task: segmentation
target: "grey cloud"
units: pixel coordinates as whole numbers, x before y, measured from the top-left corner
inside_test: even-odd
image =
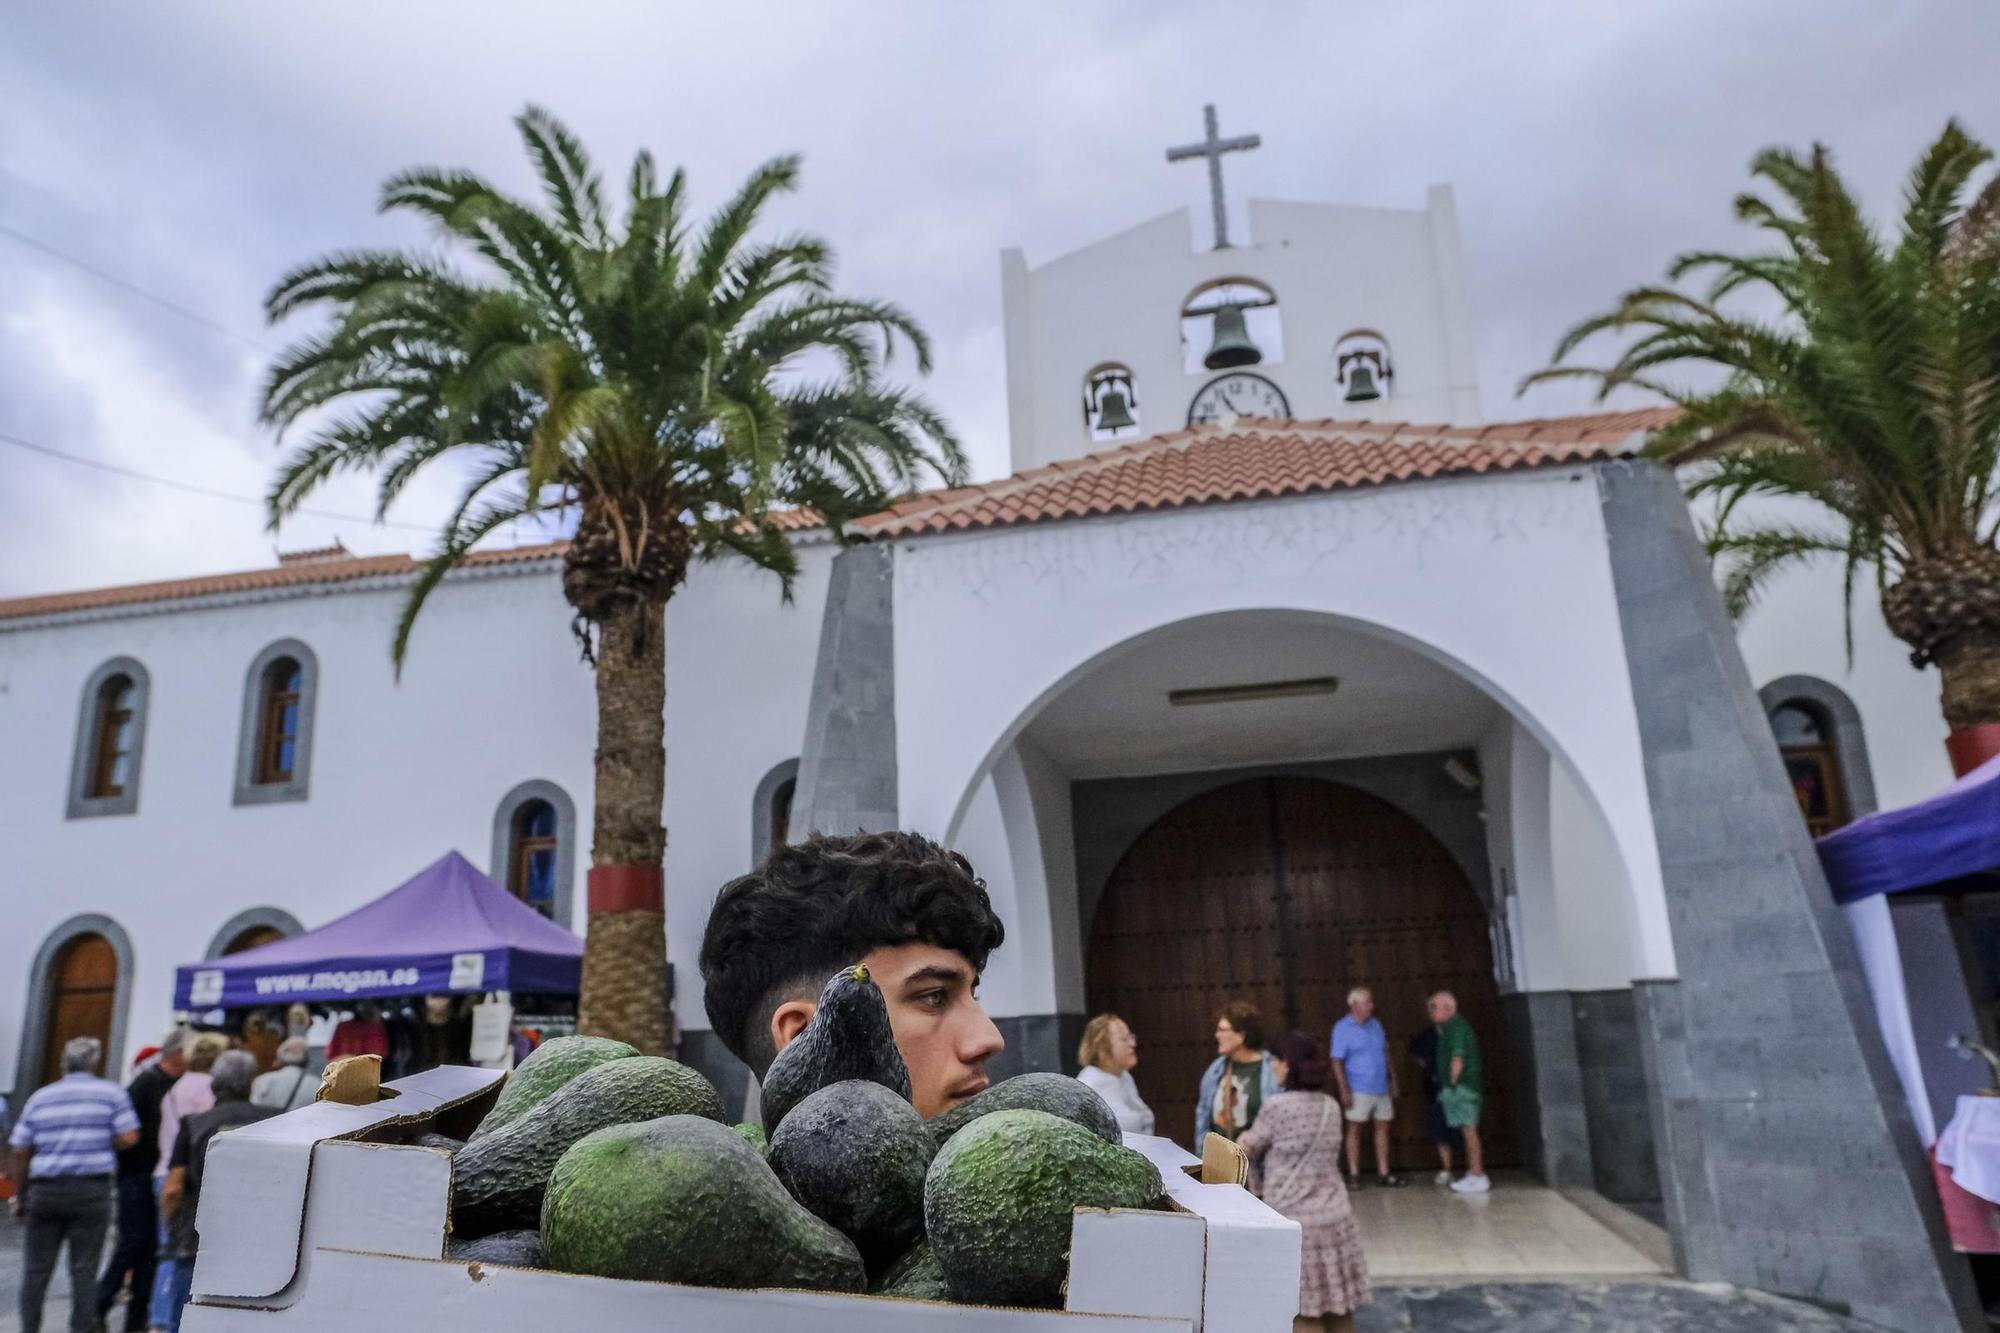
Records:
[[[2000,141],[2000,93],[1990,75],[2000,12],[1984,0],[1896,5],[1829,0],[1758,4],[1262,5],[591,4],[550,23],[548,7],[523,3],[349,3],[311,11],[246,2],[120,10],[16,6],[0,25],[0,217],[264,341],[258,301],[280,271],[334,246],[424,243],[423,234],[373,209],[382,177],[415,163],[469,164],[521,189],[529,183],[506,118],[531,99],[568,118],[612,174],[642,145],[689,169],[698,200],[712,203],[767,155],[804,151],[805,188],[775,220],[827,235],[842,258],[842,286],[904,303],[936,336],[940,366],[925,389],[947,409],[987,475],[1006,467],[997,250],[1019,244],[1038,263],[1170,209],[1203,203],[1200,170],[1163,163],[1163,147],[1197,136],[1201,102],[1219,102],[1225,132],[1261,132],[1266,147],[1228,164],[1238,220],[1249,195],[1417,207],[1431,181],[1454,183],[1465,238],[1486,410],[1496,418],[1587,407],[1583,391],[1551,387],[1515,401],[1513,383],[1543,362],[1559,331],[1693,245],[1750,243],[1728,214],[1750,154],[1769,143],[1830,142],[1878,216],[1893,211],[1906,166],[1950,113]],[[252,414],[256,376],[230,344],[0,241],[0,426],[89,454],[256,489],[277,455]],[[270,558],[256,511],[61,470],[0,448],[0,592],[157,577]],[[155,372],[162,419],[203,421],[227,444],[149,440],[143,465],[108,430],[88,385],[6,307],[25,286],[118,327],[122,354]],[[422,534],[310,520],[286,531],[287,547],[341,534],[356,549],[413,549]],[[445,480],[403,506],[403,519],[433,519],[450,498]],[[325,498],[325,507],[367,513],[367,487],[355,481]]]

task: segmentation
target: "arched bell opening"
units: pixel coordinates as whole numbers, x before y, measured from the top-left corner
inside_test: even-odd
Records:
[[[1180,318],[1184,372],[1190,375],[1280,363],[1284,360],[1284,340],[1277,293],[1268,285],[1252,278],[1233,276],[1201,284],[1181,303]]]
[[[1093,367],[1085,377],[1083,389],[1083,413],[1085,427],[1093,443],[1108,443],[1138,438],[1143,435],[1134,375],[1129,367],[1120,362],[1106,362]]]
[[[1333,355],[1333,371],[1341,399],[1344,404],[1366,407],[1389,396],[1395,373],[1386,339],[1373,329],[1355,329],[1344,335],[1336,342]]]

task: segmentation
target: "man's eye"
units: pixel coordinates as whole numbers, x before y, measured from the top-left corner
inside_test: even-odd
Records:
[[[944,1007],[948,998],[946,992],[938,990],[920,994],[916,997],[916,1001],[920,1006],[933,1010],[940,1010]]]

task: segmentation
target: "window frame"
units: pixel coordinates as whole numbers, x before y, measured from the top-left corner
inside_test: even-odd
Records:
[[[134,718],[133,698],[137,689],[131,678],[119,672],[109,677],[100,685],[94,725],[95,737],[86,794],[91,799],[115,798],[122,795],[130,780],[129,762],[125,781],[118,781],[116,773],[120,757],[129,759],[130,746],[119,747],[118,740]]]
[[[306,801],[310,794],[310,776],[319,674],[316,653],[300,640],[288,638],[270,643],[253,658],[246,672],[240,720],[232,804],[242,806]],[[296,722],[292,735],[293,755],[289,773],[275,768],[276,746],[281,743],[272,715],[273,707],[293,691],[272,688],[275,669],[286,658],[295,663],[299,677]]]
[[[531,899],[528,893],[532,859],[538,852],[547,851],[553,860],[559,857],[561,845],[561,816],[552,803],[542,797],[530,797],[517,805],[511,817],[507,872],[503,886],[518,900],[553,919],[556,907],[555,884],[551,885],[552,892],[546,910]],[[530,834],[525,826],[536,807],[548,809],[554,828],[549,834]],[[556,875],[552,866],[552,881]]]
[[[1829,806],[1838,822],[1828,821],[1824,830],[1812,830],[1811,821],[1801,819],[1815,837],[1875,812],[1878,807],[1861,714],[1849,696],[1838,687],[1822,679],[1802,674],[1775,678],[1758,690],[1767,731],[1771,736],[1787,791],[1793,789],[1787,761],[1796,758],[1812,758],[1820,763],[1822,774],[1829,778]],[[1786,707],[1798,708],[1816,723],[1822,739],[1815,745],[1778,745],[1773,724],[1775,713]]]
[[[65,816],[69,819],[136,814],[143,775],[143,757],[150,702],[150,676],[143,664],[130,657],[117,657],[100,664],[86,680],[80,698]],[[122,752],[127,760],[127,779],[116,792],[104,790],[105,763],[115,736],[104,724],[107,719],[106,689],[120,676],[129,682],[132,697],[125,713],[131,729],[130,745]]]
[[[575,804],[564,788],[546,779],[531,779],[517,784],[501,798],[495,809],[488,872],[490,879],[513,895],[515,880],[514,850],[517,826],[524,808],[536,800],[548,804],[555,812],[554,897],[549,919],[568,929],[573,929],[578,830]]]
[[[303,691],[303,667],[293,658],[282,656],[272,660],[263,673],[255,781],[259,786],[290,783],[297,766],[299,710]],[[282,673],[286,677],[297,675],[300,688],[288,688],[289,680],[281,682],[279,670],[289,663],[291,670]],[[292,741],[292,764],[283,764],[282,751],[286,740]],[[284,730],[284,715],[288,708],[294,710],[292,728]]]

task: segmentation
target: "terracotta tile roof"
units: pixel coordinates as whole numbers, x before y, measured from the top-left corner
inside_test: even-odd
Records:
[[[1633,436],[1659,428],[1675,416],[1672,407],[1575,417],[1542,419],[1476,427],[1420,426],[1401,423],[1243,419],[1231,424],[1198,427],[1035,469],[996,482],[926,493],[857,523],[868,537],[908,536],[1147,511],[1237,500],[1273,498],[1456,475],[1521,470],[1617,456]]]
[[[264,569],[151,583],[0,600],[0,621],[98,609],[312,585],[343,583],[372,578],[415,574],[421,565],[406,553],[294,562]],[[474,552],[465,562],[468,566],[483,567],[536,561],[559,555],[568,543],[555,542],[511,549]]]
[[[1527,469],[1615,456],[1627,440],[1671,421],[1675,409],[1658,408],[1585,416],[1541,419],[1476,427],[1421,426],[1398,423],[1242,419],[1230,427],[1209,426],[1186,430],[970,487],[926,492],[852,525],[868,537],[905,536],[1303,494],[1454,475]],[[0,623],[32,617],[414,574],[420,563],[407,554],[343,557],[329,547],[255,571],[0,600]],[[465,563],[476,568],[559,557],[568,543],[559,541],[529,547],[476,552]],[[816,512],[800,509],[773,512],[772,520],[784,532],[806,532],[822,525]]]

